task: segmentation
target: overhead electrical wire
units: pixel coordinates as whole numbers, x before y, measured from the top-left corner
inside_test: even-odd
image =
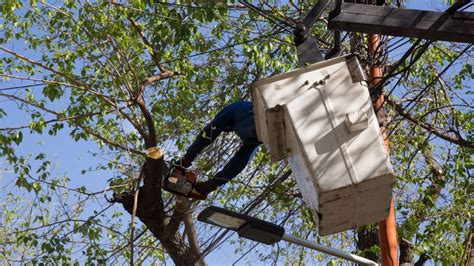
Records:
[[[278,224],[278,225],[283,226],[289,218],[290,218],[304,205],[302,204],[301,204],[293,210],[289,212],[289,214],[281,220]],[[262,243],[257,242],[237,259],[237,260],[232,263],[232,265],[236,265],[236,263],[237,263],[246,256],[257,246]]]
[[[294,29],[295,29],[295,25],[292,24],[273,15],[268,13],[247,1],[240,1],[241,3],[253,11],[260,15],[264,17],[275,25],[288,32],[292,34]]]
[[[439,73],[436,76],[427,86],[420,91],[408,105],[403,108],[403,113],[407,113],[411,111],[426,93],[435,83],[453,64],[456,61],[472,47],[472,44],[469,44]],[[399,125],[403,120],[404,119],[400,119],[395,126],[394,126],[392,131],[387,135],[387,139],[390,136],[394,134],[394,133],[397,129]],[[386,126],[388,127],[395,120],[391,120]]]
[[[190,8],[201,9],[215,9],[215,7],[214,5],[210,6],[202,6],[181,4],[176,3],[172,3],[156,1],[153,3],[164,5],[173,6]],[[242,10],[244,8],[240,7],[232,7],[226,6],[227,10],[228,9]]]
[[[43,83],[39,84],[33,84],[27,85],[15,86],[3,88],[0,89],[0,91],[4,91],[20,89],[29,88],[31,87],[44,86],[46,85],[46,83]]]
[[[258,195],[254,200],[247,204],[248,205],[239,212],[245,214],[249,214],[252,210],[258,206],[258,205],[273,188],[276,184],[280,183],[287,179],[291,174],[291,171],[286,171],[288,172],[283,173],[281,177],[276,180],[271,184],[266,187],[263,192]],[[227,229],[221,229],[219,231],[223,231],[220,236],[219,236],[213,241],[203,250],[202,255],[203,258],[213,251],[214,250],[223,243],[224,243],[224,241],[219,243],[218,242],[225,237],[225,235],[230,231]]]

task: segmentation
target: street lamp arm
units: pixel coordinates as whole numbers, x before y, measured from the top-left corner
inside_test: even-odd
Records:
[[[282,238],[284,241],[302,246],[318,251],[331,255],[344,259],[354,262],[363,264],[364,265],[379,265],[375,262],[370,260],[353,254],[335,249],[312,242],[299,238],[289,235],[285,234]]]

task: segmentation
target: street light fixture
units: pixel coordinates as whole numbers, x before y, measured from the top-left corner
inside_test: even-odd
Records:
[[[362,257],[315,243],[289,235],[285,235],[285,229],[281,226],[262,220],[215,206],[210,206],[201,212],[198,216],[199,221],[207,223],[231,230],[236,231],[240,237],[246,238],[252,240],[269,245],[276,243],[282,240],[319,251],[331,255],[354,262],[366,265],[378,265],[377,263]]]
[[[284,235],[285,229],[281,226],[270,223],[259,219],[214,206],[210,206],[201,212],[198,216],[198,220],[204,222],[228,229],[236,231],[240,237],[242,237],[269,245],[279,242]]]

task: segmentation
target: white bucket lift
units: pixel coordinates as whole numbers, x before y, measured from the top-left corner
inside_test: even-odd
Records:
[[[393,172],[373,109],[363,72],[355,56],[348,55],[321,62],[286,73],[255,82],[252,91],[255,119],[259,138],[267,147],[273,161],[287,158],[303,197],[313,214],[315,221],[319,221],[319,235],[326,235],[384,220],[389,212],[393,180]]]

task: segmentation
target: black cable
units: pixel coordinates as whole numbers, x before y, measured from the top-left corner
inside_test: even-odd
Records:
[[[416,105],[420,100],[420,99],[433,85],[452,65],[456,60],[468,50],[471,48],[472,44],[468,44],[466,48],[461,51],[454,59],[454,60],[449,63],[426,87],[422,89],[408,105],[403,108],[403,113],[407,113],[411,111]],[[393,126],[394,130],[387,134],[387,138],[391,136],[396,130],[398,126],[403,120],[404,119],[400,119],[394,127]],[[386,126],[387,127],[395,120],[391,120]],[[410,106],[411,103],[415,103],[414,104]],[[382,103],[382,104],[386,102],[386,100]]]
[[[467,4],[463,7],[458,10],[459,11],[463,11],[474,5],[474,2],[470,2],[472,3]]]
[[[263,200],[267,193],[268,193],[272,190],[275,185],[285,180],[291,175],[291,171],[287,171],[279,178],[271,184],[259,195],[251,202],[239,212],[247,215],[248,214]],[[230,230],[226,229],[219,229],[219,231],[225,230],[223,231],[219,237],[211,243],[203,250],[202,255],[203,258],[209,254],[213,250],[223,243],[217,244],[220,240],[224,238],[225,236]],[[208,239],[205,243],[206,243],[210,240]]]
[[[161,64],[167,64],[182,60],[191,58],[210,53],[217,51],[225,50],[225,49],[234,47],[239,45],[246,44],[256,41],[257,41],[263,38],[271,37],[280,33],[281,32],[277,31],[263,36],[249,40],[231,44],[226,46],[220,47],[203,52],[190,55],[176,58],[171,60],[161,62]]]
[[[276,17],[266,13],[257,7],[246,1],[240,1],[241,3],[258,14],[262,16],[273,23],[273,24],[286,31],[292,34],[293,34],[293,30],[295,29],[295,26],[291,24]],[[281,25],[280,23],[284,24],[286,26]],[[289,29],[285,27],[290,27],[290,29]]]
[[[428,47],[432,42],[427,42],[421,47],[422,49],[416,56],[415,54],[415,58],[413,58],[413,54],[411,55],[412,57],[408,66],[401,70],[395,73],[393,73],[395,69],[396,68],[392,68],[391,73],[386,77],[390,78],[402,73],[402,75],[386,96],[387,98],[391,96],[394,91],[403,78],[403,77],[409,73],[408,71],[421,57],[424,52],[426,52]],[[381,109],[385,103],[385,99],[381,104],[376,110],[375,112],[378,113]],[[371,93],[371,95],[375,95],[377,93],[381,93],[382,88],[381,86],[379,91],[375,91],[375,88]],[[414,52],[419,48],[415,48],[412,52]]]
[[[421,39],[417,39],[413,44],[407,51],[392,67],[392,68],[388,74],[380,80],[376,86],[371,89],[370,95],[373,96],[381,93],[384,85],[386,85],[385,83],[391,78],[402,72],[404,72],[407,70],[406,68],[396,73],[394,73],[397,68],[402,65],[409,56],[415,51],[416,51],[418,45],[421,41]]]
[[[0,91],[4,91],[11,90],[27,88],[32,87],[41,86],[45,86],[46,84],[47,83],[44,83],[40,84],[34,84],[18,86],[4,88],[0,89]]]
[[[155,1],[153,3],[164,5],[173,6],[190,8],[199,9],[215,9],[215,5],[209,6],[197,6],[182,4],[165,2]],[[233,9],[240,10],[243,8],[239,7],[231,7],[227,6],[226,8],[229,9]],[[208,3],[212,3],[211,1]]]
[[[284,219],[277,224],[281,226],[284,225],[289,218],[293,216],[296,212],[298,210],[302,207],[304,203],[302,204],[301,204],[296,208],[290,212],[287,216],[288,217],[284,217]],[[235,261],[234,261],[232,265],[236,265],[237,261],[238,262],[252,251],[257,245],[262,244],[258,242],[257,242],[249,249]]]
[[[389,53],[401,47],[409,42],[410,40],[409,38],[403,37],[405,38],[401,38],[394,43],[393,43],[386,49],[387,51],[387,53]],[[399,43],[404,40],[406,40],[401,44],[399,45],[394,48],[393,46],[397,45]]]
[[[373,89],[370,94],[371,96],[376,95],[381,93],[386,81],[390,78],[396,75],[409,69],[416,61],[410,64],[407,68],[405,68],[398,72],[393,74],[390,74],[382,79]],[[471,1],[467,0],[462,1],[458,1],[445,10],[445,14],[446,13],[453,15],[455,11],[471,2]],[[414,49],[415,45],[416,45],[420,42],[419,38],[414,44],[407,52],[395,65],[392,69],[391,73],[401,65],[412,52],[418,48]],[[429,28],[430,29],[436,28],[442,24],[446,20],[441,17],[436,20]],[[434,42],[433,40],[427,40],[423,46],[421,53],[417,54],[417,58],[421,57],[421,56],[427,49],[430,44]]]
[[[277,17],[272,14],[268,13],[254,5],[248,2],[249,1],[242,0],[241,3],[257,12],[258,13],[262,15],[268,19],[273,19],[280,23],[284,24],[285,26],[290,27],[293,31],[296,27],[295,25],[288,22]]]

